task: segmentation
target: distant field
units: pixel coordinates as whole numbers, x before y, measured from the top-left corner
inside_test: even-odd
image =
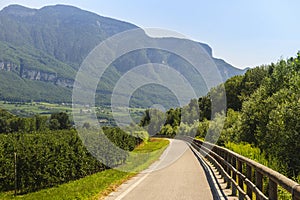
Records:
[[[145,153],[149,153],[150,156],[139,165],[136,165],[136,158],[129,157],[127,161],[127,168],[133,169],[134,173],[124,172],[113,169],[103,171],[76,181],[72,181],[68,183],[61,185],[57,187],[46,189],[33,193],[21,196],[14,197],[13,192],[0,193],[0,199],[7,200],[13,199],[32,200],[54,200],[77,199],[81,199],[90,200],[101,199],[108,194],[113,191],[121,184],[133,176],[138,172],[143,170],[147,168],[155,161],[156,161],[167,147],[170,141],[163,139],[152,139],[147,143],[143,143],[132,152],[138,153],[142,152]]]
[[[0,101],[0,108],[7,110],[12,113],[19,116],[32,116],[36,114],[45,115],[50,115],[51,113],[58,112],[67,112],[71,113],[72,109],[71,105],[57,104],[53,104],[42,102],[22,103],[12,103],[4,101]]]
[[[37,114],[45,116],[49,116],[53,113],[58,112],[64,112],[69,113],[71,120],[72,118],[72,104],[58,104],[42,102],[22,103],[9,102],[5,101],[0,101],[0,108],[4,109],[8,111],[17,116],[26,117],[33,116]],[[116,125],[113,118],[112,112],[110,107],[97,107],[93,110],[96,110],[97,116],[98,119],[103,121],[103,125],[114,126]],[[130,108],[129,112],[133,120],[138,123],[143,115],[145,109],[141,108]],[[113,116],[124,117],[124,108],[118,108]],[[83,110],[75,110],[75,112],[85,114],[91,112],[92,108],[87,108]]]

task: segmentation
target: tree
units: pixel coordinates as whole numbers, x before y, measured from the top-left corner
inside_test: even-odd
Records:
[[[149,134],[149,135],[153,135],[158,134],[165,123],[165,113],[157,109],[147,109],[142,119],[141,120],[140,125],[143,127],[145,127]]]
[[[254,92],[248,100],[243,102],[243,104],[241,112],[241,125],[240,129],[241,131],[240,136],[240,140],[251,144],[258,145],[260,140],[263,136],[264,132],[263,130],[266,124],[267,124],[269,112],[272,110],[273,105],[266,102],[268,97],[266,93],[266,89],[265,87],[261,87],[256,91]]]
[[[173,128],[170,124],[166,124],[168,125],[163,126],[159,134],[162,135],[169,136],[167,137],[172,137],[176,135],[176,133]]]
[[[243,79],[241,83],[241,94],[240,99],[243,101],[248,99],[260,86],[264,81],[264,80],[268,75],[268,66],[260,66],[262,67],[258,67],[248,70],[243,77]]]
[[[35,117],[36,129],[38,131],[46,130],[48,128],[47,125],[48,118],[45,116],[36,115]]]
[[[224,143],[224,139],[223,141],[222,136],[220,139],[221,133],[223,129],[225,118],[225,114],[223,113],[217,113],[214,118],[214,119],[210,121],[209,128],[207,132],[207,134],[205,138],[208,142],[215,143],[219,144],[217,145],[223,145]]]
[[[206,119],[210,120],[211,118],[211,100],[209,96],[207,95],[208,96],[200,97],[198,101],[199,103],[199,109],[200,115],[199,120],[202,121],[205,119]]]
[[[265,151],[268,155],[276,158],[288,166],[287,172],[289,177],[296,175],[300,173],[300,160],[299,156],[296,156],[300,151],[300,89],[295,87],[289,87],[291,88],[282,89],[272,96],[272,100],[276,106],[270,113],[268,122],[266,126],[265,136],[261,142],[264,146]],[[298,79],[298,85],[300,82],[300,77],[295,78]]]
[[[170,125],[173,127],[178,126],[179,126],[179,125],[181,121],[181,110],[182,109],[178,108],[175,109],[172,108],[166,112],[166,118],[165,125],[169,124]]]
[[[55,113],[51,114],[50,121],[50,126],[52,130],[63,129],[70,129],[71,125],[69,118],[69,117],[66,113],[62,112],[58,112],[60,113]],[[55,129],[56,128],[58,129]]]
[[[0,118],[0,133],[8,133],[10,130],[8,122],[8,120],[4,118]]]
[[[58,120],[56,119],[50,119],[49,128],[52,130],[59,130],[60,128],[60,124]]]
[[[241,85],[243,78],[243,76],[234,76],[226,81],[225,84],[226,96],[227,104],[227,108],[230,109],[230,108],[236,111],[238,111],[240,110],[242,106],[242,102],[240,98],[241,93],[241,89],[242,89]]]

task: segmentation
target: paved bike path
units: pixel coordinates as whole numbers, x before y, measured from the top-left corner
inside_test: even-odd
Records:
[[[185,142],[178,140],[170,140],[171,142],[169,146],[161,157],[159,161],[155,163],[145,172],[140,174],[131,180],[120,186],[118,190],[107,197],[106,200],[118,200],[120,199],[129,200],[181,200],[185,199],[190,200],[208,200],[213,199],[212,192],[203,169],[196,157]]]

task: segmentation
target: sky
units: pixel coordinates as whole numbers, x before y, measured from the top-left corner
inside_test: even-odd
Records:
[[[300,28],[298,20],[300,17],[299,6],[300,8],[300,1],[296,0],[253,0],[249,1],[243,0],[186,0],[184,1],[170,0],[80,0],[0,0],[0,9],[12,4],[18,4],[33,8],[40,8],[47,5],[63,4],[76,6],[82,9],[94,12],[102,16],[110,17],[132,23],[142,28],[159,28],[166,29],[177,32],[186,36],[191,39],[208,44],[212,47],[214,57],[221,58],[227,62],[238,68],[255,67],[264,64],[269,64],[273,62],[293,56],[300,50]]]

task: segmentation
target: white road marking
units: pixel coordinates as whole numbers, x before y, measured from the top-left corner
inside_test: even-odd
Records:
[[[142,172],[140,173],[146,173],[143,177],[139,178],[139,180],[133,184],[127,189],[118,196],[115,200],[120,200],[126,196],[129,193],[136,187],[145,179],[149,176],[151,172],[155,171],[155,170],[159,165],[161,161],[165,159],[170,150],[172,146],[173,140],[171,140],[169,139],[170,142],[168,147],[167,148],[163,153],[158,161],[151,165],[149,168]]]

